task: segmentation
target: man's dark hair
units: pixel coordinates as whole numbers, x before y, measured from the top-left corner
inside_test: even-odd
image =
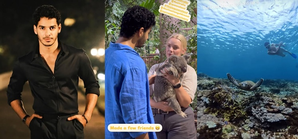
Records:
[[[61,22],[61,15],[60,13],[54,6],[50,5],[43,5],[36,8],[36,9],[33,14],[34,25],[36,25],[37,27],[37,25],[40,20],[40,18],[45,17],[50,19],[55,18],[57,22],[58,26]]]
[[[143,7],[139,6],[134,6],[126,10],[122,18],[121,28],[120,33],[120,37],[130,38],[135,33],[142,27],[144,28],[144,31],[146,31],[151,27],[155,25],[155,15],[147,9]]]

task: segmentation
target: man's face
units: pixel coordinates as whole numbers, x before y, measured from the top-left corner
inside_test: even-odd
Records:
[[[151,27],[145,32],[144,32],[140,39],[137,41],[136,47],[140,48],[144,46],[144,44],[148,38],[149,34],[151,31]]]
[[[36,27],[34,24],[34,31],[36,35],[37,35],[39,40],[39,44],[44,46],[48,47],[52,46],[56,41],[57,43],[57,39],[59,32],[60,34],[61,28],[61,24],[58,25],[56,20],[57,19],[53,18],[50,19],[46,17],[42,17],[38,23]]]

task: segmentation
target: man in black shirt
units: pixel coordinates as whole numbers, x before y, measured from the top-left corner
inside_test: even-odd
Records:
[[[84,138],[84,134],[83,129],[90,120],[99,95],[99,86],[92,69],[90,61],[84,51],[61,43],[58,39],[58,35],[61,30],[61,16],[58,10],[50,5],[44,5],[37,8],[33,14],[34,24],[34,31],[38,38],[39,45],[32,51],[18,60],[14,68],[7,91],[8,101],[9,104],[23,121],[31,130],[31,139],[80,139]],[[33,108],[35,113],[29,116],[24,108],[21,98],[21,93],[23,89],[23,85],[28,80],[34,99]],[[84,81],[84,85],[86,89],[86,108],[83,115],[78,115],[78,83],[79,77]]]

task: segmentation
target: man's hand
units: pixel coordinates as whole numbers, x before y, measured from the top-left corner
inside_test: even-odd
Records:
[[[285,47],[284,43],[281,41],[279,44],[279,46],[281,46]]]
[[[82,127],[85,127],[87,123],[86,119],[81,115],[75,115],[68,118],[69,121],[76,119],[84,126]]]
[[[29,127],[30,124],[33,118],[37,118],[42,119],[42,116],[41,116],[37,114],[33,114],[27,118],[26,119],[25,124]]]

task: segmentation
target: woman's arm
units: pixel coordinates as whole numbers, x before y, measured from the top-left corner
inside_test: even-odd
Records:
[[[189,105],[192,101],[192,100],[187,91],[185,90],[183,85],[180,86],[182,87],[174,89],[175,93],[176,93],[176,97],[180,105],[181,106],[185,108],[189,106]],[[180,80],[178,79],[180,78],[176,78],[172,75],[167,74],[166,73],[165,78],[167,78],[172,85],[173,86],[174,86],[180,83],[181,84]]]
[[[165,111],[173,111],[173,109],[167,104],[169,103],[164,101],[158,102],[157,103],[154,99],[153,101],[153,98],[150,98],[150,104],[152,108],[162,109],[160,110]]]

